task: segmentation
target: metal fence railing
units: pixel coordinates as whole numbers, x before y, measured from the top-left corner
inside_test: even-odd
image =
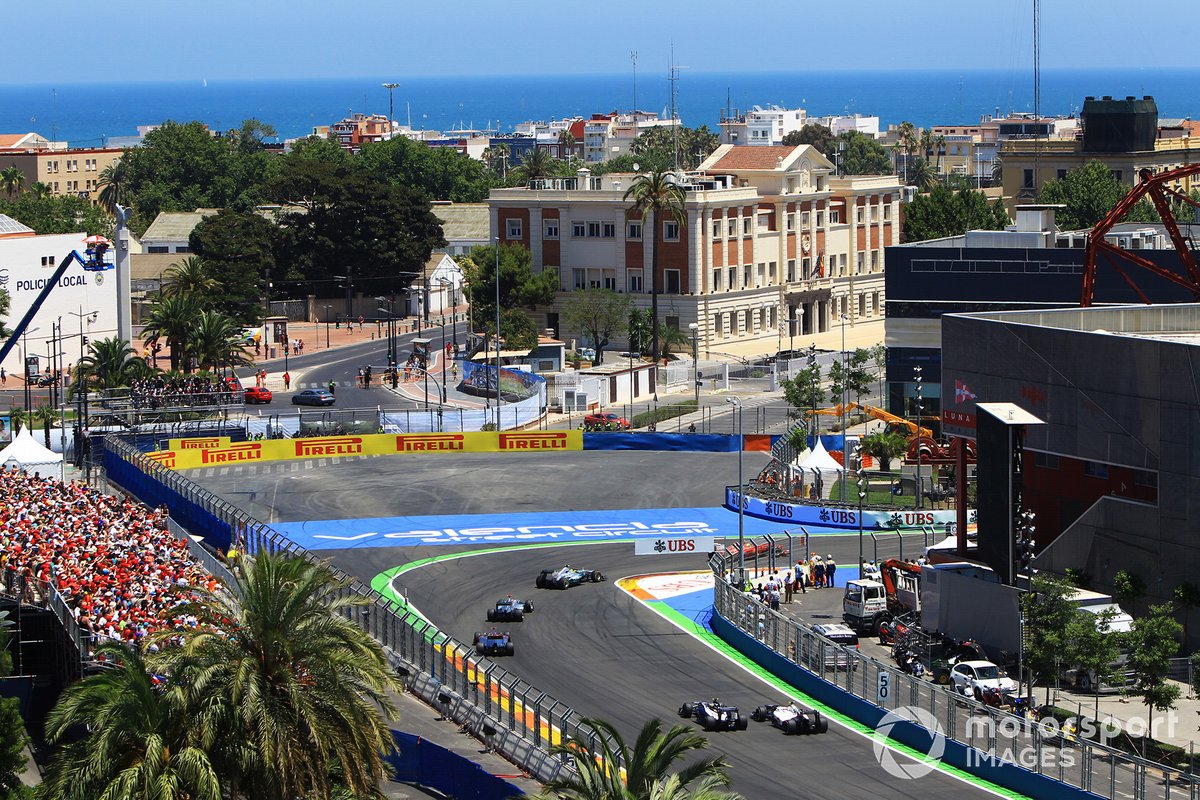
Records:
[[[73,648],[76,655],[71,657],[68,669],[70,679],[81,676],[83,662],[90,657],[93,637],[78,624],[70,606],[51,582],[25,576],[9,569],[0,571],[0,594],[20,603],[40,607],[53,613],[64,630],[68,644]]]
[[[714,611],[771,650],[832,685],[886,710],[921,709],[936,719],[944,736],[979,751],[979,766],[1005,762],[1111,800],[1179,800],[1200,798],[1200,777],[1193,772],[1154,762],[1106,745],[1060,732],[1057,725],[1042,725],[956,693],[947,687],[904,673],[895,665],[884,663],[819,635],[812,627],[773,610],[730,584],[727,579],[737,568],[737,553],[715,553],[709,561],[715,576]],[[880,672],[886,674],[892,689],[881,705],[878,690]]]
[[[384,598],[365,585],[333,567],[328,567],[343,584],[339,595],[364,599],[366,603],[347,612],[349,617],[382,645],[397,673],[413,691],[450,718],[466,726],[489,745],[544,782],[571,768],[567,763],[549,755],[549,749],[573,734],[585,734],[578,712],[486,658],[476,654],[472,645],[459,642],[436,628],[407,605]],[[112,436],[105,443],[110,457],[121,459],[178,496],[182,501],[199,505],[228,528],[233,541],[250,557],[264,552],[291,554],[316,563],[323,561],[263,523],[180,474],[151,461],[129,443]]]

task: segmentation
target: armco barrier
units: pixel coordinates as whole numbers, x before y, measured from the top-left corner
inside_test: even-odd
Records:
[[[713,630],[745,655],[816,700],[870,727],[878,724],[886,712],[917,709],[935,720],[945,738],[943,761],[996,784],[1035,797],[1188,800],[1200,798],[1200,776],[1157,764],[1091,740],[1057,736],[1054,726],[1044,727],[900,671],[896,665],[883,663],[820,636],[810,626],[787,618],[730,585],[725,579],[736,565],[735,555],[713,554],[710,561],[715,576]],[[898,741],[925,752],[930,742],[929,733],[910,722],[897,722],[890,733]],[[889,691],[881,698],[877,686],[886,681]]]
[[[418,736],[392,731],[396,753],[386,759],[393,771],[394,780],[433,789],[448,797],[464,800],[505,800],[522,795],[521,790],[503,779],[489,773],[478,764]]]
[[[551,747],[573,734],[584,734],[579,713],[473,651],[473,647],[448,637],[410,608],[384,598],[332,567],[333,575],[345,583],[340,595],[361,598],[365,604],[346,610],[347,616],[381,644],[408,689],[489,744],[543,782],[570,771],[571,767],[548,753]],[[159,464],[116,436],[105,440],[104,462],[110,480],[148,504],[168,506],[172,517],[222,553],[233,540],[247,556],[264,552],[293,554],[318,564],[321,560],[235,506],[208,492],[181,474]]]

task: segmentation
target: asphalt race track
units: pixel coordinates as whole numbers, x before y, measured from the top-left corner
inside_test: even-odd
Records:
[[[628,541],[499,553],[439,561],[398,576],[395,584],[434,623],[463,642],[486,627],[485,610],[506,593],[535,601],[536,611],[522,622],[499,626],[512,632],[517,654],[497,661],[532,684],[583,713],[613,721],[631,743],[642,723],[656,716],[673,725],[681,702],[715,696],[749,711],[758,705],[783,699],[746,672],[621,591],[615,581],[629,575],[705,568],[700,556],[636,557]],[[290,462],[192,471],[192,478],[261,518],[289,521],[399,515],[716,505],[725,482],[735,482],[737,454],[624,453],[608,452],[545,456],[346,459],[330,464]],[[725,754],[732,765],[733,788],[752,800],[783,796],[937,798],[988,796],[989,792],[937,771],[912,782],[891,777],[877,764],[870,739],[832,723],[827,735],[788,737],[770,726],[752,722],[749,731],[709,734],[711,752]],[[421,558],[457,552],[452,546],[359,548],[322,551],[339,567],[367,582],[380,572]],[[533,583],[539,569],[564,564],[601,569],[609,580],[564,591],[536,590]],[[823,537],[820,548],[834,553],[842,565],[855,563],[858,536]],[[746,456],[747,475],[765,459],[765,453]],[[671,477],[683,471],[686,481]]]

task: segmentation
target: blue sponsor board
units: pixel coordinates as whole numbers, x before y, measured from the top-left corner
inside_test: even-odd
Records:
[[[308,550],[408,546],[562,542],[631,540],[642,537],[683,536],[711,536],[733,538],[738,537],[738,514],[722,508],[681,508],[432,516],[412,516],[277,523],[272,527]],[[746,536],[777,535],[796,528],[746,516],[745,531]],[[809,533],[844,533],[810,527]]]

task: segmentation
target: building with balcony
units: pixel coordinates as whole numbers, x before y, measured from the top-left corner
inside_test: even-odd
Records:
[[[1094,160],[1103,161],[1117,180],[1132,188],[1142,168],[1162,172],[1200,160],[1200,138],[1193,137],[1189,128],[1183,126],[1166,137],[1159,136],[1157,108],[1152,96],[1140,99],[1086,98],[1080,121],[1080,134],[1062,138],[1040,139],[1031,135],[1004,139],[1005,121],[1001,124],[1002,141],[999,154],[1003,165],[1003,194],[1012,204],[1031,202],[1048,181],[1065,177],[1068,172]],[[1176,182],[1175,188],[1186,193],[1200,184],[1193,177]]]
[[[636,308],[649,308],[651,287],[657,287],[661,323],[682,330],[695,321],[704,351],[745,355],[773,353],[797,344],[796,337],[820,337],[821,346],[835,346],[842,332],[882,320],[884,247],[897,242],[900,186],[896,176],[833,176],[833,165],[811,146],[765,147],[722,145],[693,173],[680,176],[687,215],[683,221],[645,219],[631,214],[624,196],[637,176],[625,172],[593,176],[584,168],[575,178],[542,180],[529,187],[492,190],[489,200],[491,235],[530,248],[534,271],[553,269],[558,273],[560,293],[554,307],[539,311],[539,328],[552,328],[560,339],[579,334],[561,329],[559,310],[570,292],[592,286],[630,295]],[[651,268],[653,233],[660,235],[657,271]]]
[[[351,153],[357,153],[364,144],[388,140],[399,132],[394,122],[385,115],[365,115],[356,113],[330,126],[329,138]]]
[[[672,128],[681,124],[679,119],[664,119],[650,112],[638,111],[623,113],[615,111],[607,114],[596,114],[583,122],[583,160],[592,163],[601,162],[629,152],[636,137],[651,127],[665,127]]]
[[[105,168],[119,161],[124,151],[118,148],[74,149],[61,149],[38,148],[21,151],[10,150],[3,153],[4,166],[15,166],[25,174],[25,190],[29,189],[34,183],[41,183],[49,187],[50,194],[56,196],[77,196],[96,202],[102,188],[98,178]]]
[[[782,146],[783,137],[792,132],[797,132],[807,123],[808,119],[805,109],[787,109],[774,105],[763,108],[757,105],[747,111],[733,110],[722,115],[720,122],[722,144],[762,146]]]

